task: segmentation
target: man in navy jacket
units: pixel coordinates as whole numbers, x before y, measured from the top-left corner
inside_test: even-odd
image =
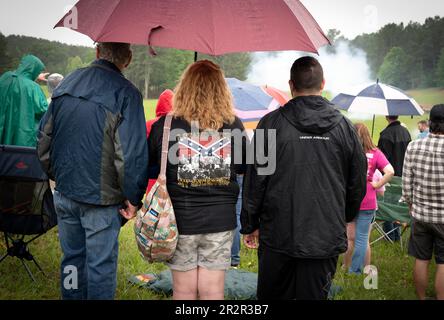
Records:
[[[142,95],[123,75],[122,71],[131,63],[132,54],[129,44],[119,43],[99,43],[97,47],[97,60],[88,67],[77,70],[67,76],[54,92],[50,106],[40,124],[38,139],[38,152],[42,165],[49,175],[56,183],[54,202],[58,217],[60,243],[64,254],[61,267],[62,298],[67,299],[113,299],[115,294],[118,247],[118,236],[122,221],[122,216],[127,219],[134,218],[146,188],[148,153]]]

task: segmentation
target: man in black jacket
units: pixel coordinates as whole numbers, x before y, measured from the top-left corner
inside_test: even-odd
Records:
[[[398,116],[387,116],[386,119],[389,125],[380,133],[380,137],[378,143],[378,148],[383,152],[387,159],[394,168],[396,176],[402,177],[402,172],[405,154],[408,146],[411,141],[411,137],[409,132],[398,120]],[[400,241],[400,234],[399,227],[397,227],[391,222],[384,222],[383,227],[384,231],[388,233],[388,237],[393,241]]]
[[[383,152],[387,159],[394,168],[395,172],[395,176],[402,177],[402,172],[404,160],[405,153],[409,144],[411,141],[411,137],[409,132],[398,120],[398,116],[387,116],[386,119],[389,125],[380,133],[380,137],[378,143],[378,148]]]
[[[259,123],[253,142],[256,150],[264,150],[275,163],[271,165],[255,160],[255,164],[248,167],[244,182],[244,194],[241,221],[245,244],[249,247],[259,239],[259,274],[257,295],[259,299],[326,299],[336,268],[338,256],[347,250],[346,224],[355,218],[366,191],[366,178],[367,160],[352,124],[327,100],[320,96],[325,84],[322,67],[314,57],[304,57],[295,61],[291,69],[290,89],[294,98],[283,107],[265,116]],[[273,173],[264,173],[264,166],[275,168]],[[275,141],[267,141],[273,136]]]

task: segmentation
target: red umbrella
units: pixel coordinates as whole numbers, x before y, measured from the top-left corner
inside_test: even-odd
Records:
[[[290,99],[288,95],[284,92],[280,90],[269,86],[267,85],[262,88],[268,93],[268,94],[278,101],[281,106],[284,106]]]
[[[330,42],[312,16],[299,0],[260,0],[250,1],[228,0],[79,0],[74,9],[60,20],[55,27],[67,27],[87,35],[96,42],[125,42],[135,44],[190,50],[212,55],[218,55],[235,52],[296,50],[316,53],[318,48]]]

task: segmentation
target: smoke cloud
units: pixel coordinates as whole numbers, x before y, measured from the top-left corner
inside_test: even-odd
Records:
[[[254,53],[252,66],[248,75],[247,81],[259,85],[269,85],[287,92],[289,91],[288,81],[290,77],[290,69],[294,61],[299,58],[306,55],[311,55],[318,59],[322,65],[324,70],[324,76],[326,80],[326,86],[325,90],[329,91],[333,97],[347,88],[375,82],[375,79],[371,79],[370,72],[365,52],[356,48],[352,48],[346,41],[339,41],[332,47],[328,48],[324,47],[319,50],[319,55],[291,51],[275,52],[264,52]],[[359,119],[368,118],[368,115],[349,114],[351,117]]]

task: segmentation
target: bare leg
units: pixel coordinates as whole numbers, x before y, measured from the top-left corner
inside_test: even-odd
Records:
[[[198,266],[198,288],[199,296],[200,300],[224,300],[224,292],[225,270],[209,270]]]
[[[347,232],[348,244],[348,248],[344,256],[343,265],[346,271],[350,268],[354,249],[355,233],[355,222],[352,222],[347,224]]]
[[[428,272],[429,260],[422,260],[417,259],[415,260],[414,275],[414,281],[417,295],[420,300],[424,300],[426,297],[426,292],[428,285]]]
[[[369,244],[368,244],[366,253],[365,258],[365,266],[370,265],[371,263],[371,248]]]
[[[444,300],[444,265],[442,264],[438,264],[436,269],[435,288],[436,293],[437,297],[437,300]]]
[[[198,268],[192,270],[183,272],[184,271],[179,271],[171,270],[172,274],[173,282],[173,300],[197,300],[198,276]]]

